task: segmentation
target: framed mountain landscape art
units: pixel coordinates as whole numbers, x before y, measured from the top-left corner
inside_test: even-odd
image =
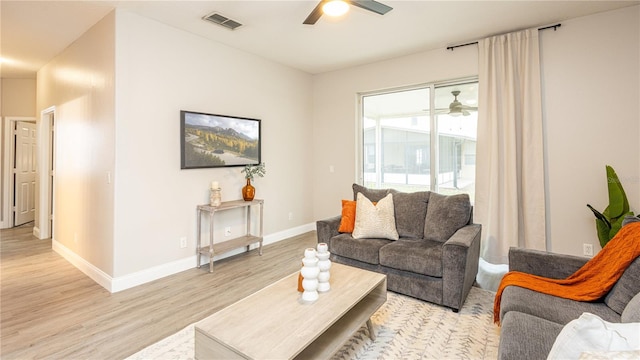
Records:
[[[261,123],[260,119],[202,113],[182,110],[180,114],[181,158],[181,169],[207,168],[220,167],[243,166],[250,164],[256,165],[261,163]]]

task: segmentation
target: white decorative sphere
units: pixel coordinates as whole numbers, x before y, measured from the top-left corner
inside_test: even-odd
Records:
[[[302,293],[301,299],[306,302],[312,302],[318,300],[319,296],[319,293],[315,290],[313,291],[306,291]],[[316,283],[317,285],[317,280]]]
[[[317,258],[303,258],[302,261],[304,267],[312,267],[317,266],[319,261],[321,261]]]
[[[330,278],[330,273],[325,271],[324,272],[320,272],[318,276],[318,281],[321,282],[328,282]]]
[[[302,285],[305,291],[305,292],[310,291],[316,291],[318,287],[318,283],[317,279],[313,278],[315,279],[303,279]]]
[[[320,269],[318,266],[318,260],[316,259],[312,259],[316,261],[314,261],[309,264],[308,264],[304,260],[308,260],[306,259],[302,259],[305,264],[301,269],[301,273],[304,279],[315,279],[317,278],[319,273],[320,273]]]
[[[319,261],[318,265],[320,272],[328,272],[331,267],[331,262],[328,260],[324,260],[326,261]]]
[[[324,243],[318,243],[317,248],[318,253],[328,252],[328,244]]]
[[[315,258],[317,253],[315,249],[311,248],[306,248],[304,252],[304,257],[307,258]]]

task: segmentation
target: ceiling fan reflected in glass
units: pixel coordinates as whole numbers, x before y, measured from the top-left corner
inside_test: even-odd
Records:
[[[392,8],[379,2],[372,0],[321,0],[304,21],[303,24],[308,25],[312,25],[316,23],[320,17],[324,14],[331,16],[339,16],[347,12],[350,5],[356,6],[366,10],[374,12],[378,14],[383,15],[392,10]],[[331,12],[333,8],[341,10],[341,12],[336,11],[335,15]]]
[[[460,102],[457,97],[462,93],[458,90],[454,90],[450,92],[454,96],[454,100],[449,104],[449,109],[437,109],[436,112],[438,114],[447,114],[453,116],[469,116],[471,111],[477,111],[478,109],[477,107],[465,105]]]

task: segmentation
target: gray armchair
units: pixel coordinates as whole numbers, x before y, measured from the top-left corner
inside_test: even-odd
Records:
[[[596,301],[584,302],[567,299],[541,293],[517,286],[507,286],[502,294],[500,310],[501,331],[498,358],[502,360],[513,359],[546,359],[558,335],[566,324],[579,317],[585,312],[594,314],[608,322],[640,322],[640,302],[638,298],[640,291],[640,258],[636,258],[626,270],[608,294]],[[511,248],[509,252],[509,266],[511,271],[518,271],[540,276],[557,279],[566,278],[583,266],[590,259],[581,257],[520,248]],[[635,297],[637,301],[631,301]]]

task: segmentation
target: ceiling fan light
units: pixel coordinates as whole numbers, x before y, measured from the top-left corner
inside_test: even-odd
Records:
[[[324,4],[322,8],[324,14],[335,17],[343,15],[348,11],[349,5],[345,1],[341,0],[331,0]]]

